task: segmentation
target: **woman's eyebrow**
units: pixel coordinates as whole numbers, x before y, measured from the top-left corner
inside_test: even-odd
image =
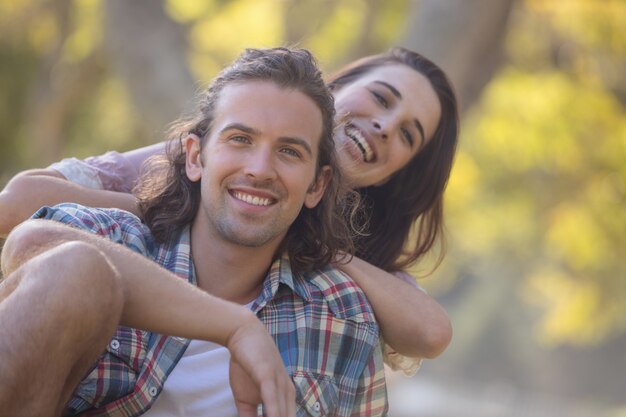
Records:
[[[393,85],[381,80],[377,80],[373,83],[379,84],[385,87],[396,97],[401,100],[403,95]],[[419,120],[415,117],[414,123],[421,136],[421,141],[420,146],[424,145],[425,139],[425,133],[422,125]]]
[[[402,96],[400,92],[392,85],[384,81],[377,80],[373,82],[384,86],[391,91],[391,93],[399,99],[402,99]]]
[[[419,120],[416,117],[414,120],[415,125],[421,136],[420,147],[421,148],[425,142],[425,135],[423,127]]]

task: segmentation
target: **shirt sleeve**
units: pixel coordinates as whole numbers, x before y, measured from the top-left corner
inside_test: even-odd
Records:
[[[148,228],[134,214],[118,209],[97,209],[71,203],[64,203],[51,207],[45,206],[39,209],[31,218],[36,219],[46,219],[56,221],[107,238],[112,241],[123,245],[145,256],[149,255],[155,246]]]
[[[98,156],[89,157],[84,160],[73,158],[67,158],[60,161],[49,166],[49,168],[57,170],[62,174],[70,181],[88,188],[99,189],[129,193],[131,192],[139,173],[139,168],[136,163],[119,152],[111,151]]]

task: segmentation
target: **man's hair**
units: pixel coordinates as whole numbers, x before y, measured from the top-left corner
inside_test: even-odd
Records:
[[[353,253],[351,229],[346,222],[346,211],[354,211],[359,197],[344,186],[336,158],[333,136],[334,116],[334,100],[323,80],[314,58],[309,51],[297,48],[273,48],[269,49],[246,49],[233,64],[223,70],[200,96],[196,111],[191,117],[179,119],[171,125],[166,155],[152,160],[148,163],[134,191],[139,200],[139,207],[145,221],[158,241],[167,241],[195,219],[200,203],[200,183],[189,181],[185,169],[185,154],[181,140],[189,134],[196,134],[200,139],[203,147],[210,132],[221,92],[229,85],[256,81],[271,82],[282,88],[299,91],[311,99],[321,111],[323,127],[320,139],[316,171],[316,180],[323,166],[329,165],[332,169],[331,178],[323,197],[316,207],[309,209],[304,206],[282,242],[279,252],[288,251],[293,272],[303,272],[321,268],[334,260],[339,251]],[[346,200],[356,202],[346,205]]]

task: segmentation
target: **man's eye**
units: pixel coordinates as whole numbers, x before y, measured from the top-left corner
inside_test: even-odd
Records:
[[[387,100],[386,100],[384,96],[374,91],[372,91],[372,94],[376,100],[380,104],[385,108],[388,108],[389,104]]]
[[[230,138],[231,141],[241,143],[247,144],[245,143],[250,143],[250,139],[249,138],[245,136],[238,135]]]
[[[300,158],[300,153],[297,151],[291,148],[282,148],[280,152],[290,156],[298,158]]]

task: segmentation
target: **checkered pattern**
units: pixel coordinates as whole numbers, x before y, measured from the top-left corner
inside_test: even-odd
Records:
[[[287,257],[283,257],[272,264],[261,292],[251,308],[265,324],[275,340],[284,362],[297,388],[298,416],[383,416],[388,411],[379,331],[372,311],[362,291],[338,270],[330,268],[297,276],[292,274]],[[70,403],[70,415],[109,416],[137,416],[147,411],[159,394],[167,377],[185,351],[189,341],[120,326],[107,348],[93,369],[78,387]],[[179,276],[195,284],[193,265],[190,258],[189,230],[185,229],[176,240],[163,245],[156,243],[145,225],[132,214],[113,209],[91,209],[70,203],[51,208],[43,207],[33,216],[63,222],[109,238],[151,258]]]

